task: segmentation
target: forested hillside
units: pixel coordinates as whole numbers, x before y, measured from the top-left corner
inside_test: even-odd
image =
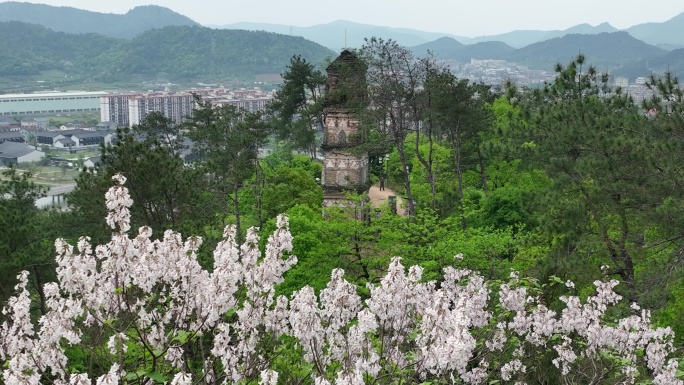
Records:
[[[171,25],[198,25],[196,22],[167,8],[155,5],[139,6],[132,9],[125,14],[110,14],[94,12],[68,7],[58,7],[42,4],[9,1],[0,3],[0,22],[15,21],[41,25],[55,31],[78,34],[89,33],[95,33],[118,38],[131,38],[145,31]]]
[[[322,63],[325,58],[333,56],[335,52],[303,38],[264,32],[239,30],[218,30],[201,27],[166,27],[142,34],[128,42],[120,49],[109,50],[96,59],[103,65],[110,63],[107,69],[113,77],[125,76],[129,74],[156,74],[160,72],[166,72],[175,79],[210,75],[225,76],[246,76],[258,73],[279,73],[283,71],[289,60],[295,54],[300,55],[315,63]]]
[[[16,76],[39,78],[46,72],[55,71],[69,77],[82,78],[95,78],[104,82],[124,80],[134,77],[153,78],[160,74],[170,81],[198,78],[208,78],[223,79],[233,77],[249,77],[257,73],[281,73],[292,55],[299,54],[318,64],[334,52],[302,38],[263,32],[232,30],[217,30],[196,26],[172,26],[148,31],[130,40],[111,38],[95,34],[70,34],[52,31],[40,26],[18,22],[2,22],[0,28],[3,37],[0,41],[0,50],[4,52],[0,67],[0,75],[5,77]]]
[[[4,52],[0,65],[0,76],[24,76],[37,75],[44,71],[57,70],[67,73],[77,74],[81,73],[88,74],[93,72],[97,57],[109,50],[121,48],[122,41],[96,34],[82,34],[78,35],[56,32],[41,26],[19,22],[0,22],[0,49]]]
[[[654,57],[646,58],[632,63],[616,71],[616,75],[625,76],[641,76],[645,73],[653,73],[662,74],[668,71],[678,74],[684,73],[684,47],[667,52],[666,54]]]

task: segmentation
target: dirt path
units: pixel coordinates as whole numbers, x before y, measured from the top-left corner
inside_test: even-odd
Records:
[[[403,199],[397,195],[394,191],[387,188],[381,191],[378,185],[371,186],[368,194],[371,203],[371,207],[376,208],[388,202],[388,196],[397,196],[397,214],[401,216],[405,216],[405,212],[404,203]]]

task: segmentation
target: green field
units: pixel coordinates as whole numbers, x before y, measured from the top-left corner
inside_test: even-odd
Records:
[[[31,180],[36,183],[42,185],[54,185],[73,184],[80,171],[78,169],[70,168],[64,169],[60,167],[50,166],[43,166],[33,165],[27,168],[23,167],[16,168],[21,172],[27,171],[31,172],[32,176]],[[0,174],[0,179],[7,179],[2,175]]]

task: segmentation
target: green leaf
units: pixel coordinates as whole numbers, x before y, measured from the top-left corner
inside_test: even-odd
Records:
[[[163,376],[159,373],[155,371],[148,371],[144,374],[148,377],[158,383],[164,383],[166,380],[164,376]]]
[[[132,381],[140,379],[147,373],[145,370],[137,370],[139,371],[128,373],[125,377],[125,379],[129,381]]]
[[[190,332],[186,331],[179,331],[176,336],[173,337],[172,341],[176,341],[180,343],[180,344],[184,344],[187,343],[190,338],[191,334]]]

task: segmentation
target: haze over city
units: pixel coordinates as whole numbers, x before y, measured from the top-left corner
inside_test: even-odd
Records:
[[[153,4],[166,7],[185,15],[204,25],[220,25],[241,22],[254,22],[306,26],[326,23],[340,19],[363,23],[394,27],[410,28],[472,37],[502,33],[514,30],[550,30],[565,29],[584,22],[594,25],[606,22],[620,29],[647,22],[662,22],[684,12],[684,3],[670,0],[654,0],[647,3],[637,0],[607,1],[578,0],[566,4],[545,0],[493,0],[485,2],[457,2],[446,0],[426,0],[419,2],[411,0],[347,0],[343,2],[308,0],[265,0],[257,2],[219,2],[212,0],[198,0],[190,2],[183,0],[122,0],[114,2],[104,2],[88,0],[44,0],[36,3],[79,8],[97,12],[124,13],[136,6]]]

